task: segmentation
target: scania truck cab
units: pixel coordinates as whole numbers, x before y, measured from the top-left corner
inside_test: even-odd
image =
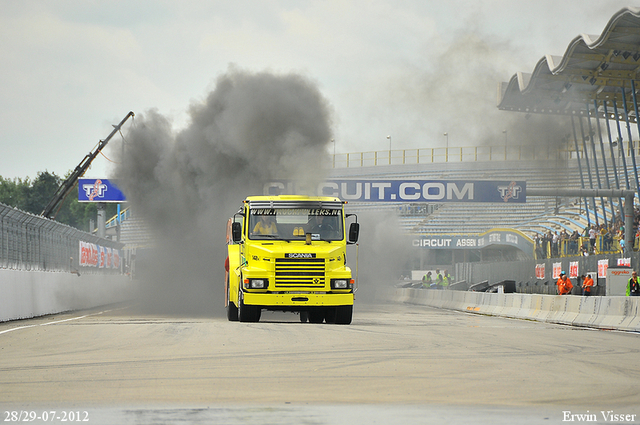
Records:
[[[348,232],[345,214],[343,201],[333,197],[314,197],[291,195],[274,196],[255,196],[245,199],[241,208],[229,221],[227,239],[228,251],[225,293],[227,316],[230,321],[259,322],[262,310],[287,311],[299,313],[301,322],[348,324],[352,321],[355,288],[353,272],[347,265],[347,245],[357,243],[359,231],[357,217],[350,223]]]

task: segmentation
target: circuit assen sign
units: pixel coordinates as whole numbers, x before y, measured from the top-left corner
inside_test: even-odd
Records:
[[[448,180],[354,180],[350,179],[336,180],[332,179],[319,183],[315,192],[319,196],[335,196],[345,201],[356,202],[458,202],[526,203],[526,181]],[[275,181],[264,185],[264,195],[293,194],[297,189],[292,181]]]
[[[526,253],[533,255],[533,243],[524,235],[518,232],[507,230],[495,229],[476,236],[460,235],[430,235],[414,238],[412,244],[415,248],[434,249],[481,249],[493,245],[509,245],[517,248]]]

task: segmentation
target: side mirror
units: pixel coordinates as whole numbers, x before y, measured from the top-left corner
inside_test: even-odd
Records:
[[[241,227],[241,223],[237,222],[233,222],[232,225],[232,239],[234,243],[237,243],[241,241],[241,232],[242,234]]]
[[[355,243],[358,241],[359,233],[359,223],[355,222],[357,223],[351,223],[349,228],[348,241],[350,243]]]

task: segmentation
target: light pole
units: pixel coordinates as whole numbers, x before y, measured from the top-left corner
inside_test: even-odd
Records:
[[[507,130],[505,129],[502,131],[505,136],[505,162],[507,159],[507,145],[508,137]]]
[[[444,134],[443,134],[446,138],[446,145],[445,158],[445,162],[448,162],[448,155],[449,141],[449,137],[448,132],[444,132]]]
[[[389,163],[391,166],[391,136],[389,135],[388,134],[387,139],[389,139]]]
[[[332,144],[333,142],[333,168],[335,168],[335,162],[336,148],[335,139],[332,138],[331,141]]]

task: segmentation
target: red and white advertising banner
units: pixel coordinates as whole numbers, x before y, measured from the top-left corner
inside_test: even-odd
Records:
[[[99,255],[99,268],[104,268],[105,266],[105,248],[102,246],[98,245]]]
[[[104,249],[106,249],[106,266],[107,268],[111,268],[112,266],[112,248],[108,247]]]
[[[84,267],[111,268],[116,269],[120,269],[120,253],[118,249],[110,248],[87,242],[79,241],[79,266]]]
[[[606,278],[607,271],[608,267],[608,259],[598,260],[598,277],[601,278]]]
[[[112,267],[115,269],[119,269],[120,267],[120,257],[119,250],[117,249],[113,249],[112,252]]]
[[[536,264],[535,269],[535,275],[537,279],[544,279],[545,277],[545,265],[544,263],[542,264]]]
[[[617,266],[624,267],[631,267],[631,258],[621,258],[617,259]]]
[[[577,278],[579,275],[579,262],[575,261],[576,262],[570,262],[569,265],[569,278]]]
[[[80,241],[79,244],[79,262],[80,266],[89,267],[98,267],[98,245]]]
[[[561,271],[562,271],[562,263],[553,263],[553,273],[552,278],[555,279],[559,279]]]

